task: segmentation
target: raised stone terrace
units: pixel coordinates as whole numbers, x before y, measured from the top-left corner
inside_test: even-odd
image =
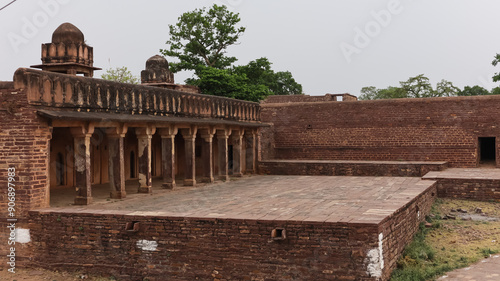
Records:
[[[132,215],[152,215],[230,219],[277,220],[327,222],[378,223],[398,210],[432,186],[434,181],[424,181],[418,178],[400,177],[335,177],[313,176],[278,176],[254,176],[228,182],[206,185],[194,188],[180,187],[174,190],[161,189],[161,181],[153,181],[153,194],[132,194],[137,188],[136,182],[128,182],[129,196],[123,200],[106,200],[109,191],[107,185],[94,186],[95,204],[84,207],[65,207],[65,211],[85,211],[105,209],[110,210],[128,211]],[[71,200],[65,200],[65,190],[56,190],[51,206],[68,206]],[[66,189],[70,199],[74,190]]]

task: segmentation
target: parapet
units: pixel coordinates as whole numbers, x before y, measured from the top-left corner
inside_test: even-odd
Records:
[[[342,94],[326,94],[323,96],[296,95],[275,95],[267,97],[268,98],[260,103],[292,103],[309,102],[307,103],[314,102],[319,102],[342,101],[356,101],[358,100],[356,96],[349,94],[346,93]]]

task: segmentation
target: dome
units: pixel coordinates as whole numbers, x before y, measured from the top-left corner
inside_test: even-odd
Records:
[[[55,30],[52,36],[52,43],[84,43],[84,35],[77,27],[70,23],[63,23]]]
[[[164,57],[159,55],[154,55],[156,56],[153,56],[146,61],[146,69],[160,69],[158,68],[168,69],[169,67],[168,62]]]

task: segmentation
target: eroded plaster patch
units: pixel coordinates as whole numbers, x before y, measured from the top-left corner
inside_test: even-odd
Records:
[[[31,242],[30,233],[30,229],[16,228],[16,233],[15,242],[23,244]]]
[[[371,277],[375,277],[379,278],[382,276],[382,272],[384,267],[383,252],[383,235],[384,234],[380,233],[378,239],[378,248],[371,249],[368,253],[366,258],[365,261],[367,264],[367,274]]]
[[[144,251],[156,251],[158,244],[156,241],[144,240],[138,240],[136,244],[136,246]]]

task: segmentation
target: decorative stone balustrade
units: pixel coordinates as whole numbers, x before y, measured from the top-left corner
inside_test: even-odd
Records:
[[[187,93],[156,87],[121,83],[78,76],[73,76],[30,69],[19,68],[14,75],[14,83],[16,88],[26,87],[29,103],[35,105],[86,111],[157,115],[174,116],[184,116],[206,118],[216,118],[240,121],[260,121],[260,105],[256,103],[214,96]]]

